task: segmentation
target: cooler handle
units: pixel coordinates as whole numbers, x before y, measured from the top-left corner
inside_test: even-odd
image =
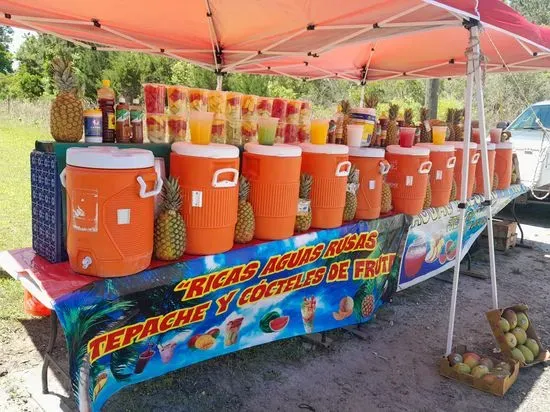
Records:
[[[432,166],[432,162],[430,161],[426,161],[422,162],[418,170],[418,173],[421,174],[428,174],[430,171]]]
[[[227,188],[234,187],[237,185],[239,174],[238,170],[233,168],[223,168],[217,170],[214,174],[212,180],[212,186],[215,188]],[[228,180],[218,181],[219,176],[225,173],[233,173],[233,180]]]
[[[447,168],[454,168],[454,167],[456,163],[456,156],[453,156],[449,158],[447,162]]]
[[[60,178],[61,183],[64,188],[66,188],[66,168],[64,168],[61,172],[59,176]]]
[[[156,179],[155,186],[152,191],[147,192],[147,186],[142,176],[137,176],[137,180],[140,186],[140,192],[139,194],[141,198],[145,198],[152,197],[157,195],[161,192],[163,185],[163,181],[160,175],[160,170],[155,171]]]
[[[349,161],[343,161],[338,164],[336,168],[336,173],[334,174],[338,177],[347,177],[349,174],[351,167],[351,162]],[[347,167],[347,169],[343,170],[341,170],[345,167]]]
[[[380,174],[382,175],[386,175],[389,171],[391,167],[391,165],[385,160],[383,160],[379,162],[380,170]]]
[[[475,153],[471,160],[472,164],[477,164],[480,156],[480,153]]]

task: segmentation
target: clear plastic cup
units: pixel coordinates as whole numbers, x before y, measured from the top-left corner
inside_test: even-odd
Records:
[[[254,118],[246,118],[241,120],[241,131],[243,143],[254,142],[257,140],[257,120]]]
[[[155,143],[165,143],[166,127],[166,115],[163,113],[159,114],[155,114],[147,113],[146,118],[147,136],[150,142]]]
[[[225,115],[226,109],[226,96],[225,92],[219,91],[207,91],[207,110],[214,113],[218,115]]]
[[[259,144],[266,145],[274,145],[275,141],[277,129],[279,119],[272,117],[260,117],[258,120],[258,140]]]
[[[311,122],[312,112],[312,107],[311,102],[307,101],[302,101],[299,120],[301,124],[308,124]]]
[[[243,142],[241,126],[242,122],[241,120],[231,120],[227,119],[226,122],[226,143],[237,146],[241,146]]]
[[[168,101],[168,113],[174,115],[178,115],[182,116],[187,114],[189,110],[188,102],[189,100],[188,89],[183,86],[167,86],[166,90]]]
[[[491,143],[495,143],[496,144],[501,143],[502,128],[491,128],[490,131],[490,137]]]
[[[294,144],[298,142],[298,138],[299,126],[295,124],[286,123],[284,133],[284,143],[289,144]]]
[[[415,138],[416,128],[414,127],[400,127],[399,132],[399,143],[401,147],[412,147],[414,143]]]
[[[347,145],[351,147],[361,147],[364,129],[364,126],[359,124],[347,124]]]
[[[298,136],[298,140],[301,144],[302,143],[310,142],[311,134],[311,124],[309,123],[300,123],[299,127]]]
[[[445,142],[447,134],[447,126],[432,126],[432,140],[434,144],[439,145],[443,145]]]
[[[235,92],[226,92],[226,116],[227,120],[241,120],[241,108],[242,94]]]
[[[191,142],[194,144],[206,145],[210,143],[214,113],[208,112],[192,111],[190,114],[190,119],[189,123],[191,135]]]
[[[274,99],[273,99],[271,116],[274,117],[278,118],[282,121],[285,122],[286,120],[287,102],[287,100],[280,98],[276,98]]]
[[[168,132],[169,142],[171,143],[179,141],[185,141],[187,132],[187,120],[185,116],[173,115],[168,115]]]
[[[224,115],[215,114],[213,119],[211,139],[212,142],[215,143],[226,144],[226,120]]]
[[[157,114],[165,112],[166,91],[165,85],[161,84],[152,84],[144,84],[143,89],[146,112],[152,114]]]
[[[480,143],[480,129],[478,128],[472,128],[472,138],[473,142],[478,143]]]
[[[271,117],[272,114],[273,100],[272,98],[262,97],[258,97],[257,105],[256,110],[257,108],[257,113],[259,117]]]
[[[286,118],[286,122],[289,123],[294,124],[298,124],[299,122],[302,103],[301,101],[297,100],[291,100],[287,102]]]
[[[207,104],[208,100],[207,95],[207,91],[203,89],[194,88],[189,90],[189,106],[191,111],[207,111]]]
[[[241,107],[242,119],[255,118],[257,113],[256,110],[257,101],[258,97],[253,95],[243,95],[241,102]]]
[[[328,132],[329,123],[329,119],[315,119],[311,121],[310,138],[310,142],[313,144],[326,144]]]

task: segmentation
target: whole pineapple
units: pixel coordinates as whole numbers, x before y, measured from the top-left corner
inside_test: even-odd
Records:
[[[392,209],[392,196],[391,189],[389,185],[389,184],[384,181],[382,186],[381,207],[381,214],[385,214],[390,212]]]
[[[237,221],[235,229],[235,243],[247,243],[253,239],[255,228],[255,222],[253,209],[248,199],[250,191],[250,185],[247,179],[242,174],[239,178],[239,197]]]
[[[389,119],[387,128],[387,132],[386,141],[387,145],[394,145],[398,144],[398,125],[396,120],[398,115],[399,110],[399,106],[395,104],[390,104],[389,109]]]
[[[432,193],[430,181],[428,181],[426,191],[426,193],[423,205],[423,209],[426,209],[431,207],[432,199]]]
[[[447,111],[446,120],[448,131],[448,136],[447,140],[450,141],[455,141],[455,131],[453,126],[455,114],[455,109],[449,108]]]
[[[455,179],[453,179],[451,189],[450,196],[450,200],[451,202],[457,200],[457,184]]]
[[[340,109],[344,117],[343,118],[343,144],[347,145],[347,126],[349,123],[351,119],[350,114],[351,116],[351,106],[348,100],[342,100],[340,104]]]
[[[454,113],[453,121],[453,125],[454,139],[457,141],[463,141],[464,139],[464,128],[463,124],[464,120],[464,110],[458,109],[456,109]]]
[[[352,164],[348,177],[347,181],[348,185],[346,193],[346,198],[343,216],[343,221],[350,221],[354,219],[356,214],[357,206],[357,193],[359,182],[359,171],[356,166]]]
[[[368,108],[372,108],[376,109],[377,106],[379,102],[379,99],[377,95],[375,94],[371,94],[367,96],[365,100],[365,107]]]
[[[310,229],[312,218],[312,214],[310,206],[307,211],[303,211],[297,214],[295,224],[295,232],[304,232]],[[300,200],[310,200],[311,190],[313,179],[311,175],[303,173],[300,177],[300,183],[299,196]]]
[[[420,142],[427,143],[432,141],[431,132],[430,133],[426,127],[426,122],[428,121],[429,113],[429,109],[423,106],[420,110]]]
[[[164,260],[174,260],[178,259],[183,255],[186,245],[186,230],[184,220],[181,214],[182,198],[179,184],[177,178],[171,177],[165,181],[161,195],[162,201],[161,210],[155,221],[154,244],[154,254],[157,259]]]
[[[50,111],[50,129],[52,136],[56,141],[63,142],[77,142],[81,139],[83,132],[83,106],[82,102],[76,95],[78,87],[76,78],[70,60],[58,57],[55,57],[52,62],[53,77],[59,91],[55,99],[52,103]]]
[[[375,279],[371,279],[373,280],[368,280],[363,283],[355,294],[353,299],[354,301],[354,310],[356,317],[360,319],[369,317],[373,314],[375,306],[375,299],[373,293],[376,281]]]
[[[492,187],[491,189],[492,191],[496,190],[499,184],[499,178],[497,174],[494,174],[492,183]]]

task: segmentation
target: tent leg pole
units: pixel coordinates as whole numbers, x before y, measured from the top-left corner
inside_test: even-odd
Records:
[[[458,257],[455,261],[449,319],[447,340],[446,355],[452,352],[454,328],[460,268],[461,261],[464,257],[462,252],[467,196],[467,191],[468,173],[470,158],[469,154],[471,133],[472,101],[473,97],[474,69],[474,57],[472,53],[468,53],[467,74],[467,81],[465,95],[464,141],[461,184],[459,207],[459,215],[458,236],[457,243]],[[470,32],[470,39],[469,44],[471,48],[475,43],[474,33]]]
[[[362,86],[361,84],[360,99],[360,107],[363,108],[365,103],[364,101],[365,99],[365,87],[367,87],[363,84]]]
[[[216,86],[216,90],[218,91],[222,91],[223,77],[223,75],[217,75],[216,78],[216,82],[217,82]]]
[[[492,292],[492,299],[493,309],[498,309],[498,300],[494,243],[492,219],[492,208],[491,204],[492,192],[491,188],[492,182],[492,176],[489,176],[489,171],[487,147],[487,140],[486,142],[487,130],[484,109],[484,95],[482,81],[482,72],[481,65],[479,61],[480,51],[478,36],[479,30],[477,26],[473,26],[471,31],[476,40],[473,51],[475,58],[475,66],[474,71],[475,75],[476,87],[477,106],[479,118],[480,137],[481,149],[481,163],[483,176],[484,192],[484,197],[486,202],[488,241],[490,268],[490,273]]]

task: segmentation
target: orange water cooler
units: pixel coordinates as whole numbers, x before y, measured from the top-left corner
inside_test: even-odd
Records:
[[[428,182],[429,174],[432,164],[429,160],[430,149],[423,147],[414,147],[408,148],[397,145],[391,145],[386,148],[386,159],[390,165],[390,169],[387,176],[387,182],[391,189],[394,212],[415,215],[422,211],[425,196]]]
[[[454,146],[445,144],[439,145],[429,143],[420,143],[416,146],[427,147],[430,151],[429,158],[432,163],[430,175],[430,181],[432,197],[431,202],[431,207],[441,207],[449,204],[450,196],[454,174],[454,170],[456,159]]]
[[[71,148],[67,150],[66,162],[67,166],[61,173],[61,180],[66,189],[67,199],[67,249],[71,268],[78,273],[103,277],[114,277],[134,274],[147,268],[150,264],[153,248],[154,206],[154,196],[158,194],[162,187],[162,180],[154,168],[154,156],[151,151],[140,149],[123,149],[97,146],[88,148]]]
[[[476,170],[475,190],[474,191],[475,194],[484,194],[483,177],[483,172],[481,152],[481,147],[479,144],[477,152],[480,156]],[[495,159],[496,153],[495,148],[495,144],[491,143],[487,143],[487,148],[489,171],[489,177],[491,190],[495,190],[497,188],[492,188],[493,178],[495,171]]]
[[[498,177],[498,185],[496,189],[501,190],[510,188],[511,183],[512,169],[513,147],[512,143],[509,142],[497,143],[495,149],[496,154],[495,157],[495,173]]]
[[[197,255],[206,255],[226,252],[233,247],[234,233],[237,216],[238,200],[239,152],[238,147],[222,144],[197,145],[183,142],[177,142],[172,145],[172,151],[170,161],[170,175],[178,178],[182,194],[183,201],[181,210],[186,224],[187,236],[186,253]]]
[[[467,187],[467,198],[471,197],[473,193],[473,190],[476,177],[476,166],[479,160],[479,153],[477,153],[477,144],[470,141],[468,178]],[[455,148],[456,160],[454,171],[454,176],[457,187],[457,199],[460,200],[462,187],[462,171],[463,149],[464,142],[460,142],[450,142],[447,144],[453,144]]]
[[[383,176],[388,173],[390,167],[388,162],[384,159],[385,153],[384,149],[372,148],[349,147],[349,161],[356,166],[359,171],[359,188],[357,194],[358,205],[355,217],[358,219],[376,219],[380,216]]]
[[[293,235],[298,203],[300,179],[301,157],[301,150],[299,146],[280,144],[270,146],[253,143],[247,143],[244,148],[242,174],[250,181],[250,200],[255,214],[255,238],[263,240],[275,240],[288,238]]]
[[[312,222],[311,227],[321,229],[338,227],[342,225],[346,194],[347,180],[351,164],[348,159],[348,147],[343,145],[329,144],[320,145],[305,143],[300,146],[302,150],[302,161],[301,172],[310,174],[313,178],[311,194]]]

